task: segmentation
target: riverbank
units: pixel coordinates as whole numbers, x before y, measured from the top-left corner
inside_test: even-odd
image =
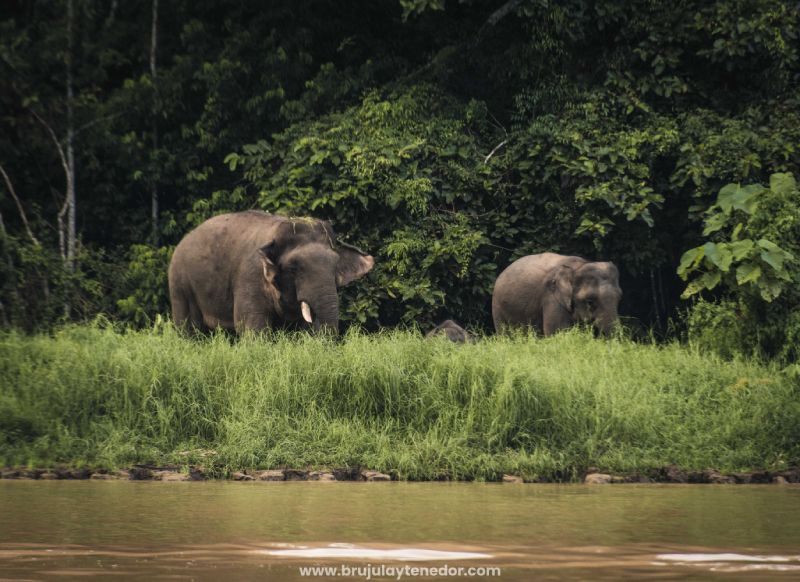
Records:
[[[227,474],[200,466],[189,467],[136,465],[125,469],[87,468],[60,467],[47,469],[22,467],[6,467],[0,470],[0,479],[27,480],[87,480],[110,481],[120,480],[177,482],[186,481],[224,480],[242,482],[285,482],[317,481],[324,482],[385,482],[398,480],[396,475],[358,468],[344,468],[329,470],[276,469],[235,471]],[[737,484],[774,484],[779,485],[800,484],[800,467],[779,471],[760,471],[725,474],[713,469],[701,471],[686,471],[674,466],[668,466],[630,475],[613,475],[592,469],[580,481],[589,485],[663,483],[732,485]],[[510,484],[535,483],[551,483],[548,479],[525,480],[522,476],[505,474],[497,481]],[[446,482],[450,479],[438,479]]]
[[[366,467],[399,480],[502,480],[505,474],[527,481],[580,481],[594,466],[610,476],[641,476],[658,481],[653,468],[679,467],[686,477],[714,468],[720,476],[764,472],[776,476],[800,464],[800,383],[794,371],[747,360],[727,361],[680,344],[648,345],[622,340],[601,341],[577,330],[550,338],[487,338],[466,346],[399,331],[372,335],[352,333],[338,341],[305,335],[187,340],[167,326],[144,332],[122,332],[94,326],[74,326],[49,335],[0,335],[0,466],[27,467],[103,468],[106,474],[140,465],[181,467],[180,475],[203,466],[213,478],[295,466],[323,472],[330,467]]]

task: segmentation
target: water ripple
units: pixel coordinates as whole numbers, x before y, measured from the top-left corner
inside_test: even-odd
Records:
[[[666,553],[655,556],[661,562],[654,562],[655,565],[690,566],[698,566],[706,568],[710,571],[730,573],[735,572],[760,571],[789,572],[800,571],[800,555],[789,556],[781,555],[752,555],[737,553]]]
[[[419,548],[409,548],[381,549],[362,547],[346,544],[332,544],[326,547],[297,547],[289,549],[261,550],[260,553],[277,557],[306,558],[353,558],[379,560],[417,561],[480,559],[493,558],[491,554],[472,552],[435,550]]]

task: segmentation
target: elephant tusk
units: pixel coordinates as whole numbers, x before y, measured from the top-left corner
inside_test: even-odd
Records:
[[[310,306],[303,300],[301,303],[301,309],[304,320],[310,324],[312,323],[312,314]]]

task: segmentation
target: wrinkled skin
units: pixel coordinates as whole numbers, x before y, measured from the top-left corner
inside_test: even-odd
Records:
[[[173,318],[179,328],[203,332],[219,327],[240,332],[246,329],[259,330],[269,327],[302,327],[337,333],[339,316],[338,288],[368,273],[374,265],[373,258],[338,243],[329,223],[305,218],[288,218],[257,211],[218,215],[203,223],[185,236],[175,249],[169,268],[169,284]]]
[[[452,342],[459,343],[464,343],[473,341],[472,335],[458,324],[452,320],[448,319],[436,326],[426,334],[426,337],[434,337],[439,335],[443,335]]]
[[[608,262],[591,262],[577,256],[566,256],[553,253],[544,253],[520,258],[503,271],[496,281],[492,299],[492,314],[496,330],[501,331],[510,327],[532,327],[545,335],[549,335],[580,322],[590,323],[605,336],[610,332],[617,318],[622,291],[619,285],[619,274],[615,264]]]

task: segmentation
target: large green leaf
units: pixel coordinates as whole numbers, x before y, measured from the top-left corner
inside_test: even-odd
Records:
[[[787,198],[797,190],[797,184],[794,176],[790,173],[775,173],[770,176],[770,190],[774,193],[779,195],[782,197]]]
[[[754,184],[740,188],[738,192],[734,195],[733,200],[734,209],[738,209],[743,211],[750,215],[754,213],[758,204],[759,196],[765,189],[762,185]]]
[[[702,291],[705,287],[698,279],[689,283],[684,291],[682,292],[681,297],[682,299],[686,299]]]
[[[761,252],[760,256],[763,261],[768,264],[777,272],[783,272],[783,265],[784,257],[782,252],[778,252],[768,251],[765,250]]]
[[[737,184],[728,184],[720,190],[717,199],[717,204],[723,211],[725,215],[729,216],[733,210],[741,210],[751,215],[756,209],[759,195],[764,191],[764,187],[757,184],[750,185],[742,187]]]
[[[777,280],[765,280],[759,282],[759,291],[761,296],[765,301],[770,302],[772,301],[780,295],[783,289],[783,285]]]
[[[710,290],[716,287],[721,280],[721,272],[716,270],[714,271],[706,272],[700,277],[689,283],[681,295],[682,298],[685,299],[706,289]]]
[[[756,282],[761,276],[761,268],[758,264],[751,262],[741,264],[737,269],[736,274],[737,284],[743,285],[749,282]]]
[[[717,286],[721,279],[721,275],[720,271],[710,271],[703,274],[703,276],[699,278],[698,283],[702,284],[705,288],[710,290]]]
[[[762,238],[757,241],[758,246],[763,249],[767,251],[774,252],[782,252],[782,249],[778,245],[767,239]]]
[[[717,204],[726,215],[730,215],[733,208],[733,198],[740,188],[738,184],[731,183],[721,188],[717,197]]]
[[[735,241],[728,244],[728,248],[731,252],[734,261],[739,261],[746,257],[751,252],[755,245],[753,241],[749,239],[744,239],[739,241]]]
[[[689,274],[699,263],[703,259],[704,253],[704,247],[697,247],[686,251],[682,256],[676,273],[684,280],[686,280]]]
[[[714,265],[719,268],[722,272],[727,272],[729,269],[734,256],[725,243],[719,244],[711,243],[707,243],[703,245],[705,257]]]
[[[703,235],[706,236],[718,231],[727,224],[728,217],[725,213],[717,212],[705,219],[705,227],[703,231]]]

